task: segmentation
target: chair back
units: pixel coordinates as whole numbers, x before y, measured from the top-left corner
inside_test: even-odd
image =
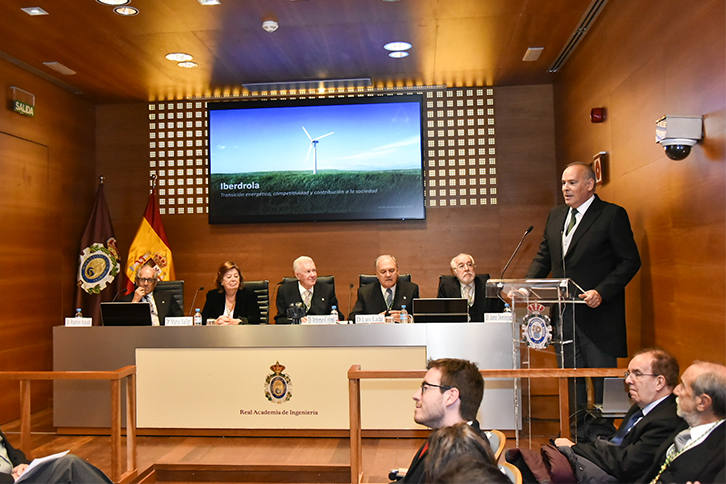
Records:
[[[377,281],[377,276],[368,274],[359,274],[359,287],[372,283]],[[407,282],[411,282],[411,274],[399,274],[399,280],[405,281]]]
[[[334,285],[334,276],[318,276],[316,283],[320,283]],[[283,277],[282,284],[295,283],[298,281],[296,277]]]
[[[158,282],[155,290],[163,291],[171,293],[181,309],[184,314],[186,314],[184,307],[184,280],[174,280],[172,281],[160,281]]]
[[[258,280],[256,281],[244,281],[244,287],[255,293],[260,311],[261,315],[261,324],[268,324],[269,310],[269,280]]]
[[[521,472],[517,467],[510,463],[506,462],[499,465],[500,471],[506,475],[513,484],[522,484],[523,480]]]
[[[494,453],[495,461],[498,462],[501,455],[504,449],[506,442],[506,437],[504,433],[498,430],[491,429],[484,432],[488,439],[493,452]]]

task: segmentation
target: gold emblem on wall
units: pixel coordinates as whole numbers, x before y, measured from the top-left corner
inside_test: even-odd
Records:
[[[289,401],[292,397],[292,385],[290,377],[286,374],[282,372],[287,368],[278,361],[270,367],[273,373],[267,375],[264,386],[265,390],[265,395],[268,401],[279,404]]]

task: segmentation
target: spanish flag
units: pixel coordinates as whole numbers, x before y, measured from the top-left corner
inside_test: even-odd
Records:
[[[151,192],[147,206],[140,226],[130,248],[126,266],[127,284],[127,294],[134,292],[134,281],[136,270],[143,265],[150,265],[156,270],[160,280],[166,281],[175,279],[175,274],[171,250],[168,241],[162,222],[154,188]]]

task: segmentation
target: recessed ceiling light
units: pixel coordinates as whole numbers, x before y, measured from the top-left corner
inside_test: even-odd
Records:
[[[180,52],[176,52],[174,53],[170,53],[165,56],[168,60],[172,61],[181,62],[189,61],[193,59],[193,56],[189,54]]]
[[[528,48],[522,60],[525,61],[532,62],[538,60],[544,48],[542,47],[532,47]]]
[[[198,0],[199,3],[204,6],[215,5],[219,5],[221,4],[220,0]]]
[[[139,12],[138,8],[127,6],[122,6],[114,8],[114,12],[120,15],[125,16],[133,16],[137,15]]]
[[[406,57],[410,54],[408,52],[402,51],[393,51],[388,53],[389,57],[396,58],[401,58]]]
[[[413,46],[411,43],[403,41],[393,41],[395,42],[390,42],[384,45],[384,49],[391,51],[404,51],[409,49]]]
[[[114,6],[121,6],[130,3],[130,0],[96,0],[97,2],[105,5]]]
[[[198,64],[196,62],[190,61],[187,61],[183,62],[179,62],[178,65],[179,67],[188,68],[192,68],[197,67]]]
[[[48,15],[48,12],[43,9],[39,7],[24,7],[26,8],[21,8],[22,11],[31,16]]]
[[[43,64],[52,69],[64,75],[73,75],[77,73],[64,65],[56,61],[50,61],[48,62],[43,62]]]

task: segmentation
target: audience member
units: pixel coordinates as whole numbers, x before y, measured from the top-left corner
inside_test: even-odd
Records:
[[[227,261],[219,267],[215,281],[216,288],[209,291],[206,295],[206,300],[202,310],[203,324],[209,324],[209,320],[215,320],[212,324],[221,325],[254,324],[259,324],[261,317],[256,295],[244,287],[243,280],[239,267],[233,261]]]
[[[440,471],[438,476],[430,481],[431,484],[512,484],[508,477],[497,467],[485,462],[478,458],[470,456],[460,456],[448,462]]]
[[[464,422],[460,422],[452,426],[444,427],[434,431],[428,439],[428,455],[425,461],[424,482],[437,482],[440,478],[440,474],[447,464],[453,460],[463,457],[471,457],[487,464],[498,470],[492,450],[488,442],[483,439],[480,433]]]
[[[395,258],[390,255],[380,255],[375,262],[377,281],[363,286],[358,289],[358,298],[349,318],[354,321],[357,314],[374,314],[391,315],[394,322],[400,322],[400,310],[403,305],[407,305],[407,311],[411,313],[411,305],[413,300],[419,297],[419,285],[406,281],[399,280],[399,267]]]
[[[294,304],[301,304],[305,307],[305,315],[330,315],[333,306],[337,307],[339,319],[345,319],[344,315],[340,310],[333,286],[328,284],[317,284],[317,270],[314,262],[310,257],[300,256],[293,263],[293,272],[297,280],[297,284],[285,283],[280,286],[276,298],[277,314],[275,318],[276,324],[289,324],[290,322],[287,316],[287,309]],[[306,322],[305,316],[302,322]]]
[[[576,444],[565,438],[555,439],[557,450],[566,456],[579,483],[600,482],[635,482],[642,477],[653,461],[657,449],[670,434],[685,427],[685,423],[676,413],[676,399],[672,392],[678,381],[679,368],[676,358],[661,349],[646,349],[636,354],[629,363],[626,379],[631,399],[635,402],[626,414],[617,432],[608,439],[600,439],[593,442]],[[507,450],[506,459],[518,466],[522,472],[525,483],[549,480],[550,476],[538,475],[540,453],[520,449]]]
[[[484,381],[476,365],[466,360],[448,359],[429,360],[428,370],[420,387],[412,397],[415,402],[414,421],[433,429],[439,429],[459,423],[469,423],[479,434],[481,430],[476,415],[483,396]],[[424,470],[429,448],[428,441],[416,453],[402,481],[404,483],[424,483]],[[482,435],[483,440],[488,444],[486,437]]]
[[[184,316],[183,311],[171,293],[166,291],[155,291],[158,281],[158,272],[152,267],[146,264],[139,267],[136,272],[135,278],[136,290],[131,294],[124,296],[119,300],[129,302],[144,302],[149,304],[151,313],[152,325],[157,326],[165,324],[165,319],[167,316],[174,317]]]
[[[451,270],[456,279],[442,278],[438,289],[438,298],[466,298],[469,306],[469,321],[484,322],[484,313],[493,312],[502,312],[505,303],[499,298],[486,298],[486,282],[489,278],[489,274],[484,274],[477,277],[475,261],[470,254],[461,253],[452,259],[450,263]]]
[[[688,424],[689,428],[671,435],[659,448],[652,465],[643,478],[643,482],[660,483],[681,483],[697,481],[704,483],[724,483],[724,470],[726,466],[726,426],[724,422],[726,415],[726,366],[715,363],[697,361],[687,368],[674,392],[677,397],[677,412]]]
[[[23,482],[30,484],[66,484],[111,483],[112,481],[101,471],[91,464],[72,454],[66,454],[65,456],[44,463],[33,469],[30,474],[23,478]],[[13,447],[7,440],[4,434],[0,430],[0,483],[13,483],[27,471],[30,462],[22,451]]]

